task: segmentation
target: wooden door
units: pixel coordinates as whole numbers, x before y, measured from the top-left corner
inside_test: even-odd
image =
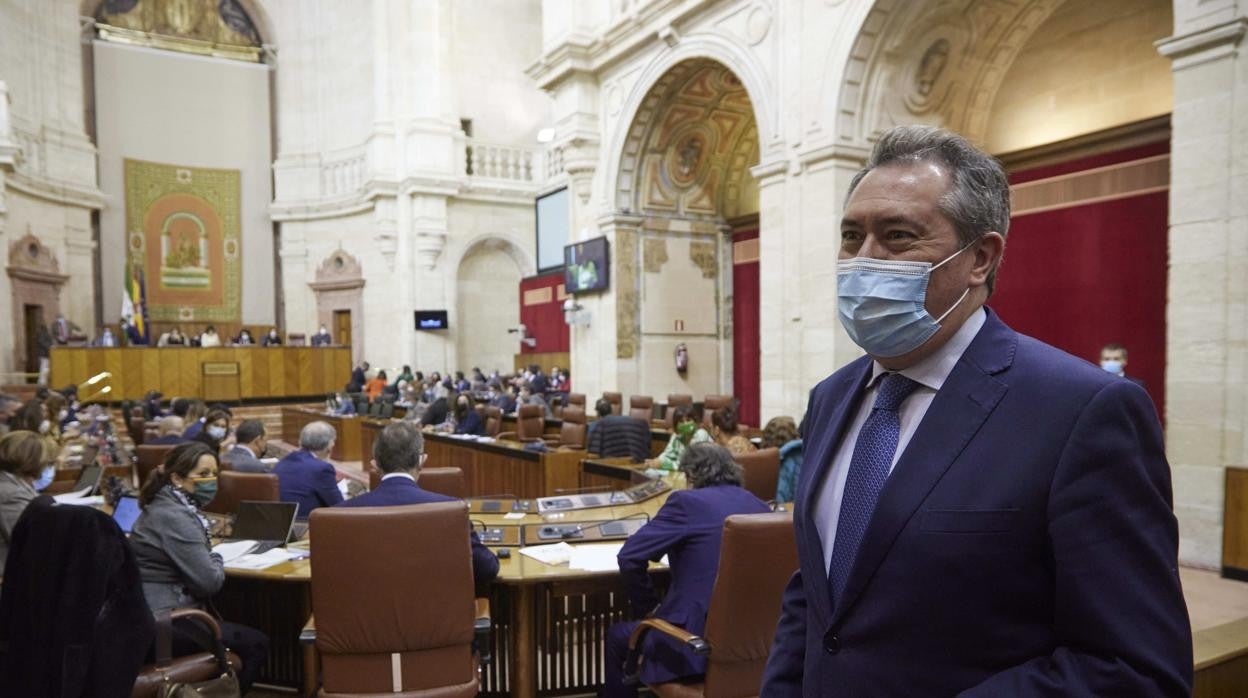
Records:
[[[43,320],[43,308],[39,305],[24,305],[25,347],[25,371],[31,373],[39,373],[39,352],[38,341],[39,329]]]
[[[332,330],[335,343],[345,346],[351,346],[352,342],[351,317],[351,310],[335,310],[333,313],[333,328]]]

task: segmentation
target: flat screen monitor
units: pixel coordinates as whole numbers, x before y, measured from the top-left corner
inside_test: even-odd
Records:
[[[563,261],[560,252],[570,239],[569,202],[566,186],[536,199],[536,245],[538,261],[538,272],[542,272],[557,269]]]
[[[444,310],[436,310],[432,311],[415,311],[415,330],[444,330],[449,328],[448,312]]]
[[[564,246],[565,275],[565,290],[569,293],[585,293],[606,290],[609,285],[609,268],[608,243],[606,237],[599,237]]]
[[[132,532],[133,526],[141,513],[141,509],[137,497],[124,495],[118,499],[112,516],[124,533],[128,534]]]

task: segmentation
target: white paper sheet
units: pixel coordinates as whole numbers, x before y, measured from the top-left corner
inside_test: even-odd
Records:
[[[103,505],[105,501],[103,495],[86,496],[91,488],[85,488],[80,491],[60,494],[52,497],[57,504],[92,506]]]
[[[220,543],[213,547],[213,551],[221,556],[226,563],[242,556],[255,547],[258,541],[252,540],[240,540]]]
[[[522,519],[526,516],[526,512],[509,512],[504,515],[504,519],[513,520]]]
[[[302,557],[303,553],[299,551],[292,551],[282,548],[274,548],[264,553],[258,554],[246,554],[226,562],[225,566],[232,569],[255,570],[264,569],[298,557]]]
[[[613,571],[618,570],[617,556],[624,544],[620,543],[592,544],[582,544],[574,546],[569,565],[571,569],[591,571]]]
[[[545,564],[552,565],[567,564],[573,553],[573,547],[564,542],[554,544],[531,546],[520,548],[520,553]]]

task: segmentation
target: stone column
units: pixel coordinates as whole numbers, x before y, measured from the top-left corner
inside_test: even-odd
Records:
[[[1179,2],[1176,7],[1176,26],[1180,34],[1158,42],[1158,50],[1173,61],[1174,103],[1172,118],[1170,217],[1170,265],[1167,314],[1166,438],[1167,454],[1173,469],[1175,509],[1180,523],[1180,561],[1208,568],[1220,566],[1225,465],[1244,463],[1248,454],[1245,426],[1248,391],[1248,345],[1245,340],[1248,293],[1248,63],[1240,47],[1248,19],[1213,13],[1215,3]]]
[[[70,279],[60,298],[61,311],[70,322],[77,325],[90,336],[95,336],[96,332],[94,325],[95,311],[94,302],[94,255],[96,248],[90,229],[68,228],[65,242],[66,252],[65,272]],[[103,298],[100,302],[107,303],[108,298]]]

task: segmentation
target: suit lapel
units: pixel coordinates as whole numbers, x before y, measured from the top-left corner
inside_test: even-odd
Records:
[[[885,484],[859,549],[841,600],[834,609],[833,624],[839,621],[853,604],[887,554],[896,538],[933,488],[979,430],[1007,390],[1006,385],[992,376],[1011,364],[1018,337],[989,310],[989,315],[979,334],[966,351],[934,398],[914,435]]]
[[[815,552],[816,568],[820,571],[813,588],[828,589],[827,572],[824,562],[825,557],[814,514],[817,508],[817,494],[829,470],[837,445],[856,411],[871,372],[872,361],[866,357],[860,359],[861,365],[846,371],[842,379],[828,388],[832,392],[827,399],[835,401],[830,416],[819,425],[808,425],[808,432],[816,432],[819,436],[811,440],[811,447],[800,477],[804,482],[799,485],[795,515],[803,517],[804,548]],[[814,600],[819,617],[826,618],[831,615],[831,596],[826,594],[816,594]]]

